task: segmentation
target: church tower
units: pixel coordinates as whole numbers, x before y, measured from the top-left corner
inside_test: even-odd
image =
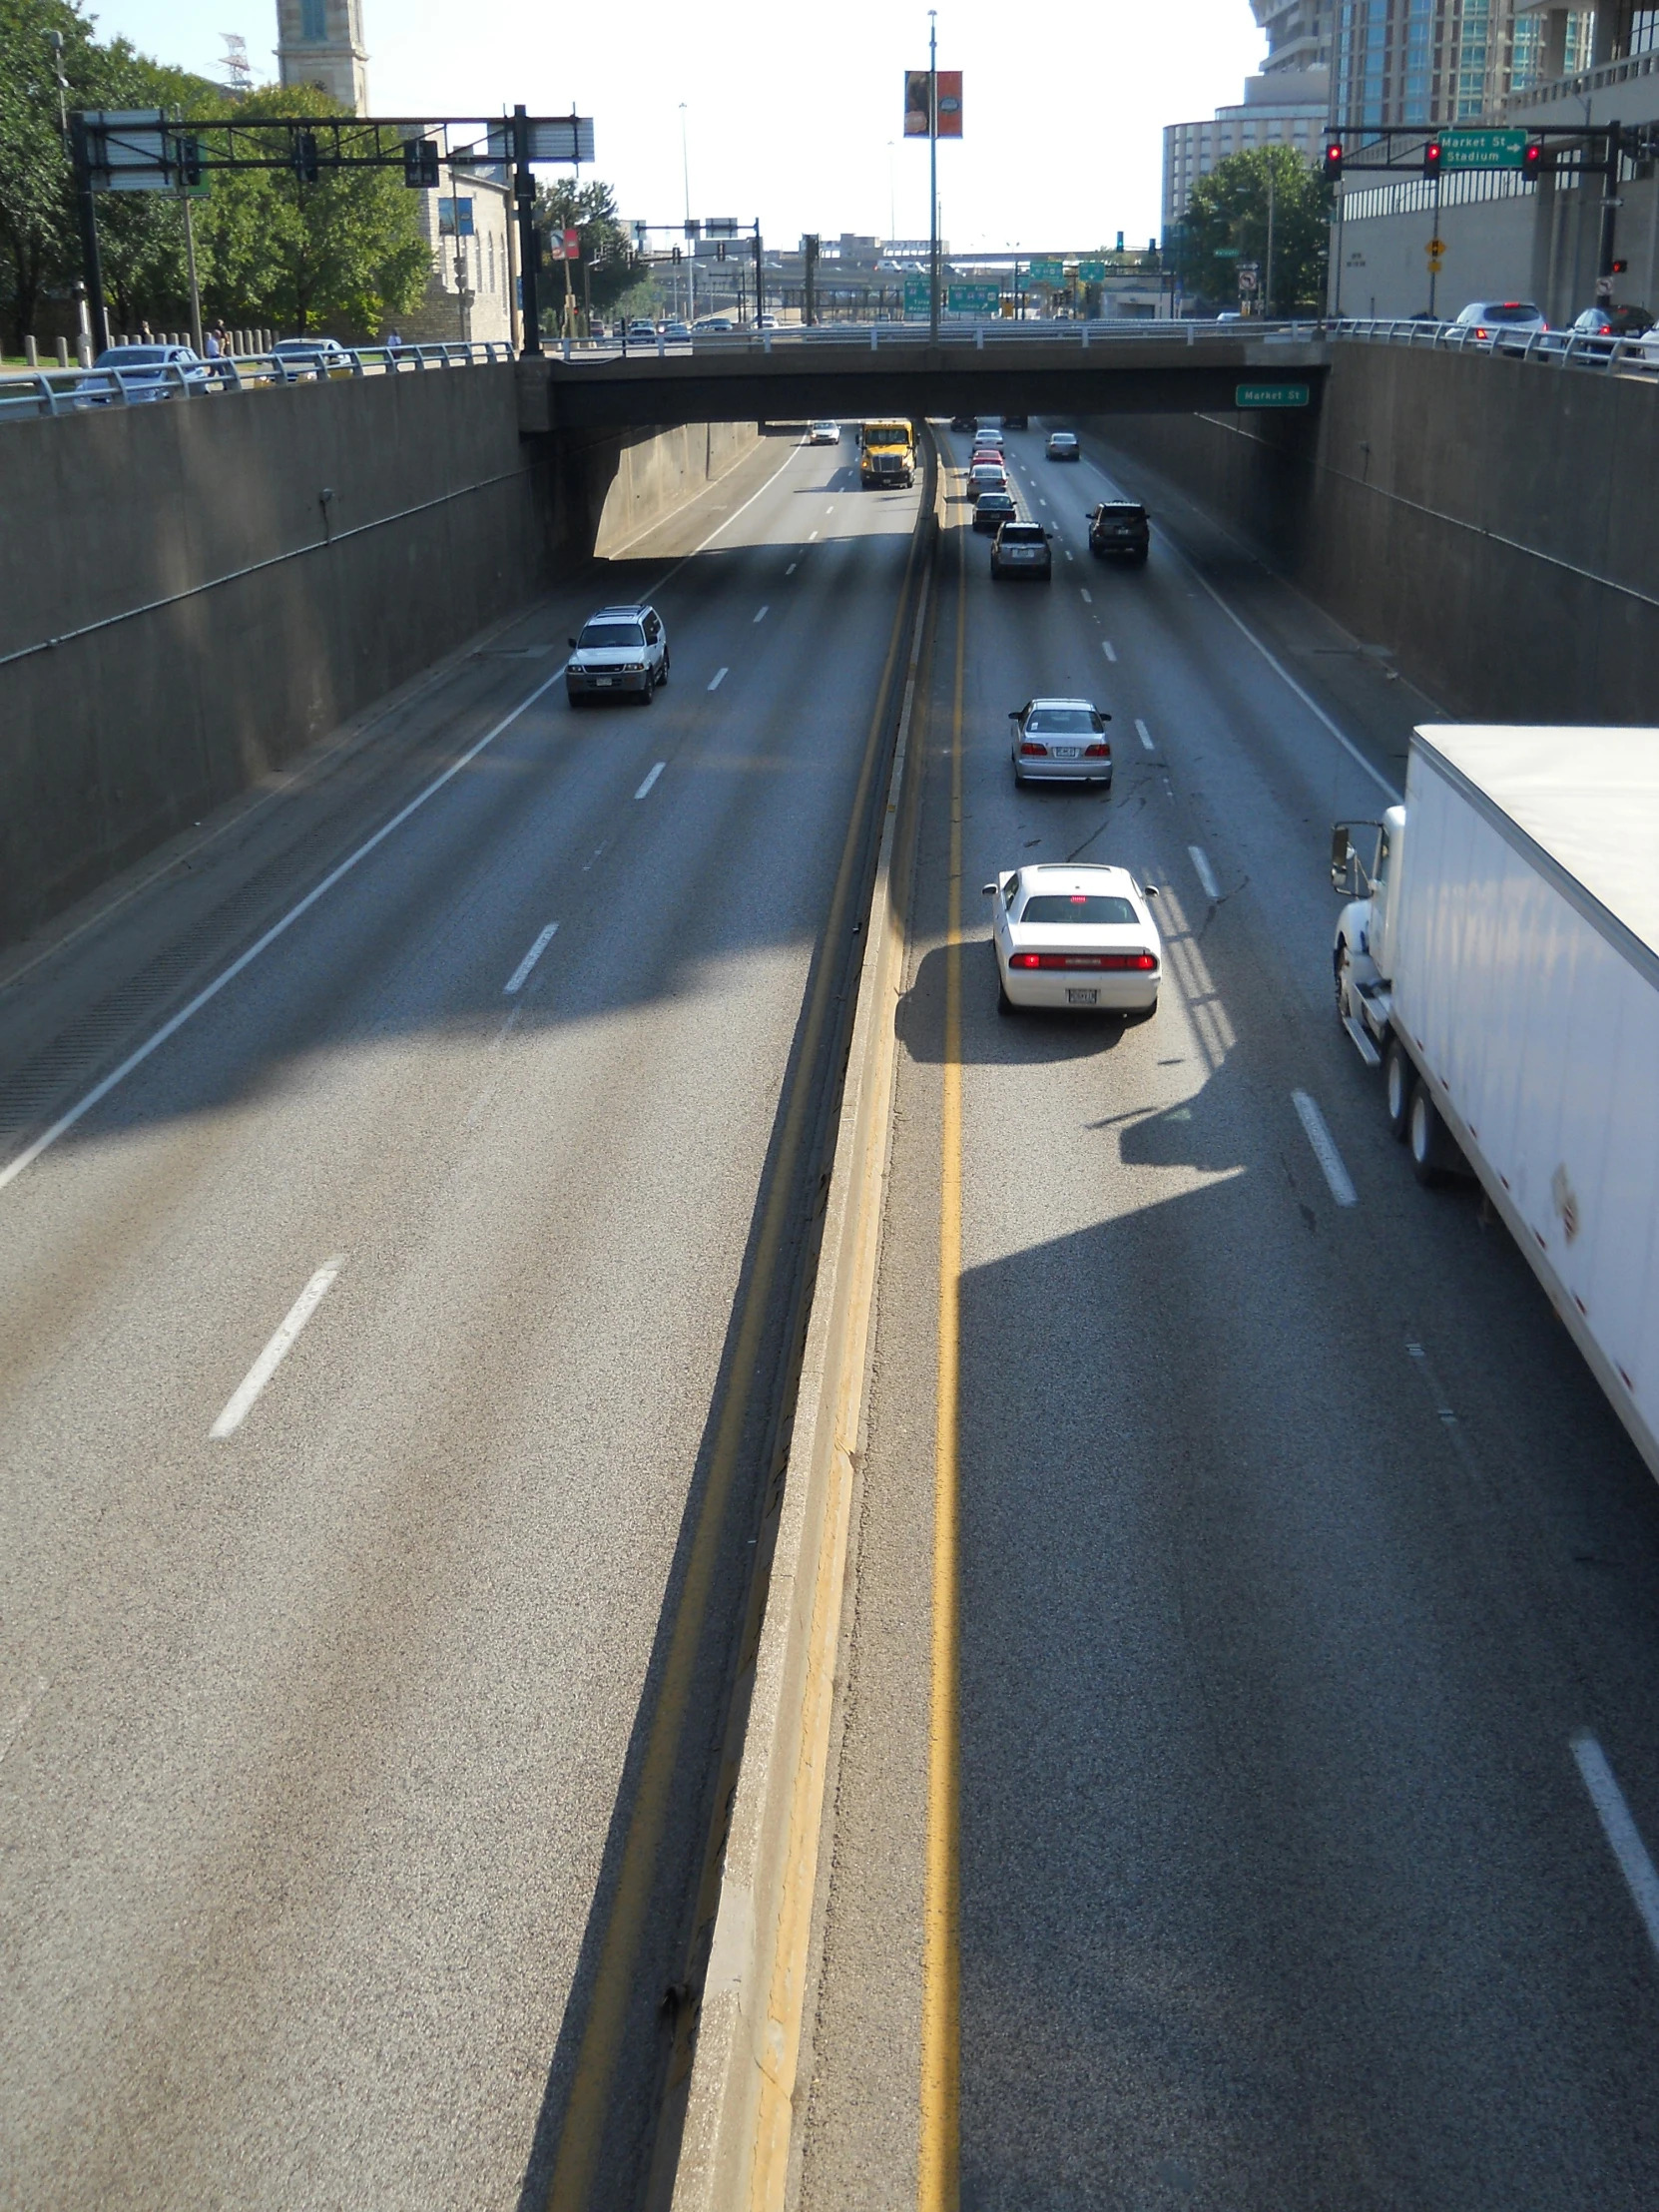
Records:
[[[279,81],[284,85],[303,84],[316,86],[359,115],[367,112],[366,53],[363,45],[361,0],[277,0]]]

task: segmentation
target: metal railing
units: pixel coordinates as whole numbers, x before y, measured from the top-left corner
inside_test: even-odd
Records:
[[[514,349],[503,341],[454,342],[350,348],[324,356],[283,355],[274,352],[228,355],[208,360],[125,367],[109,362],[82,367],[25,370],[0,376],[0,421],[83,412],[99,408],[214,397],[271,387],[512,362]]]
[[[1491,324],[1478,326],[1421,319],[1346,318],[1328,325],[1329,334],[1337,339],[1386,343],[1523,359],[1560,368],[1626,373],[1648,378],[1659,377],[1659,329],[1636,336],[1597,335],[1571,330],[1522,330]]]
[[[1252,318],[1222,322],[1184,318],[1114,318],[1087,321],[995,318],[941,324],[938,343],[975,349],[1037,343],[1072,345],[1082,352],[1113,346],[1154,342],[1199,346],[1216,342],[1315,342],[1324,336],[1327,326],[1316,320],[1274,321]],[[808,349],[889,351],[925,347],[932,342],[927,324],[914,321],[878,321],[723,331],[694,331],[687,337],[561,339],[548,342],[545,357],[574,363],[784,353]]]

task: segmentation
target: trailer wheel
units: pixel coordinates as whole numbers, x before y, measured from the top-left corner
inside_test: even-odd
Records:
[[[1448,1180],[1445,1157],[1449,1144],[1441,1119],[1426,1088],[1419,1076],[1411,1088],[1407,1118],[1406,1134],[1413,1173],[1418,1183],[1426,1187],[1438,1187]]]
[[[1383,1074],[1386,1112],[1390,1131],[1396,1140],[1405,1141],[1414,1080],[1414,1070],[1397,1037],[1390,1036],[1385,1052]]]

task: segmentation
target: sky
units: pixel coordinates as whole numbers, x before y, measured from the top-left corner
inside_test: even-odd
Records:
[[[598,175],[613,184],[623,216],[666,225],[683,221],[682,107],[692,215],[761,222],[766,237],[790,245],[805,231],[915,238],[927,235],[927,145],[902,139],[903,70],[927,66],[926,8],[847,0],[829,10],[757,0],[635,0],[626,8],[551,9],[541,0],[363,0],[370,108],[376,115],[493,115],[521,101],[534,113],[579,113],[594,117]],[[1160,225],[1162,127],[1237,101],[1266,48],[1246,0],[1032,0],[1016,10],[984,0],[945,0],[938,10],[938,66],[964,70],[964,140],[939,146],[941,233],[953,248],[1075,248],[1148,243]],[[157,59],[221,79],[226,31],[244,35],[257,81],[275,79],[276,0],[87,0],[103,37],[123,35]]]

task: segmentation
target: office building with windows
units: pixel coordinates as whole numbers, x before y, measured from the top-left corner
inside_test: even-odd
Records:
[[[1226,157],[1264,144],[1290,144],[1311,161],[1318,160],[1329,115],[1329,78],[1322,69],[1302,71],[1276,70],[1248,79],[1243,103],[1217,110],[1211,119],[1166,126],[1164,136],[1163,221],[1165,235],[1183,218],[1193,187]]]

